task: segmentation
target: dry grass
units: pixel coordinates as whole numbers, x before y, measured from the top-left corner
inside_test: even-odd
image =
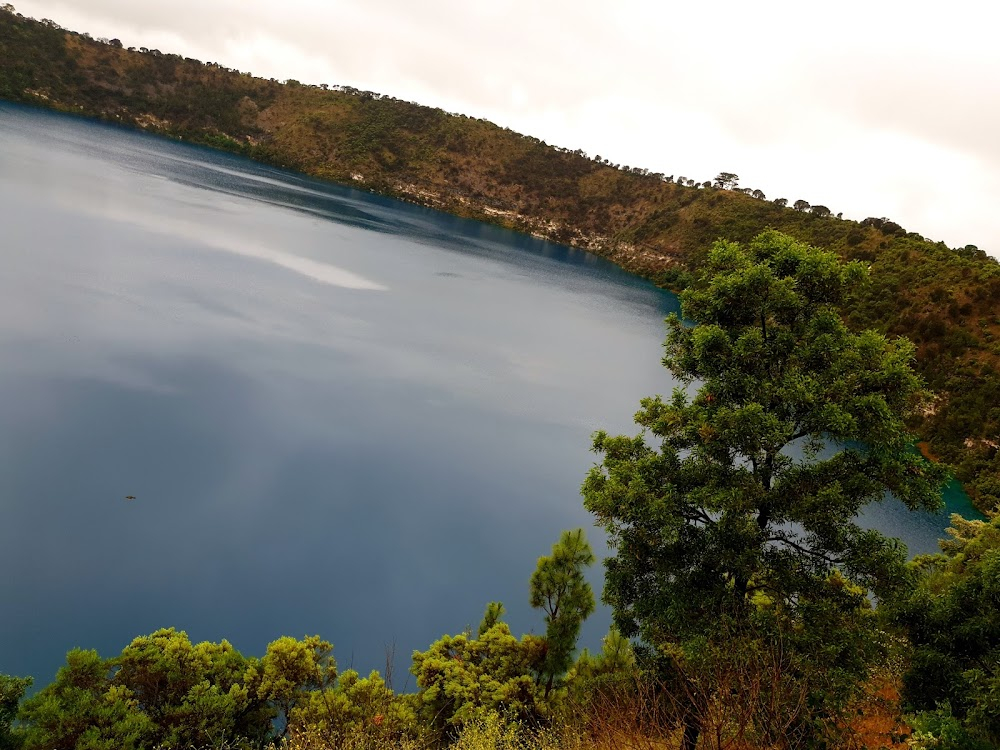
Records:
[[[568,701],[563,713],[548,726],[541,728],[505,721],[497,714],[467,725],[448,747],[457,750],[673,750],[681,745],[681,732],[676,721],[676,707],[659,691],[637,683],[592,693],[582,702]],[[873,682],[858,703],[858,709],[839,746],[845,750],[905,750],[908,729],[901,719],[898,690],[890,679],[880,678]],[[737,700],[729,705],[721,703],[711,708],[698,745],[699,750],[787,750],[805,746],[805,740],[788,733],[776,742],[767,743],[755,738]],[[333,740],[316,732],[298,731],[288,738],[277,750],[439,750],[443,745],[433,737],[399,739],[374,724],[363,731],[356,731]]]

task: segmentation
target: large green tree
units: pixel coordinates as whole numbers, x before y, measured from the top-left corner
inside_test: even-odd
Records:
[[[891,493],[912,508],[938,508],[942,472],[911,452],[904,419],[919,403],[922,385],[912,370],[914,349],[907,341],[847,329],[837,311],[866,276],[863,267],[768,230],[744,246],[721,240],[712,247],[699,282],[682,294],[682,310],[691,325],[675,316],[669,317],[663,364],[687,387],[668,398],[644,398],[635,419],[643,431],[635,437],[596,433],[593,448],[603,458],[583,483],[584,503],[608,532],[613,555],[607,558],[605,596],[621,634],[642,639],[648,663],[655,663],[682,701],[683,747],[692,748],[719,700],[757,700],[744,711],[744,725],[778,745],[839,724],[838,716],[877,655],[878,638],[869,602],[893,597],[907,585],[903,545],[855,522],[860,508]],[[795,715],[776,716],[764,709],[785,703]],[[756,688],[735,690],[749,679]]]

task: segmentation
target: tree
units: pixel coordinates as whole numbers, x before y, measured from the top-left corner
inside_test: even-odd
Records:
[[[688,698],[678,718],[685,726],[682,748],[693,750],[711,704],[728,698],[711,685],[727,659],[768,666],[770,644],[782,643],[781,680],[758,682],[780,695],[804,688],[810,713],[794,721],[797,732],[831,731],[879,652],[881,640],[869,600],[888,601],[906,590],[905,550],[899,542],[856,525],[857,511],[891,492],[912,508],[937,508],[943,472],[910,451],[904,419],[919,403],[922,385],[912,370],[913,345],[871,332],[851,333],[836,312],[850,290],[863,280],[865,269],[769,229],[745,246],[719,240],[712,248],[699,284],[682,293],[682,309],[694,326],[670,316],[663,364],[685,385],[699,384],[693,396],[678,388],[670,399],[645,398],[635,419],[644,431],[635,437],[595,434],[593,449],[603,458],[583,483],[584,503],[606,530],[615,554],[607,559],[604,600],[613,607],[614,622],[624,636],[641,638],[646,665]],[[769,742],[791,731],[766,714],[756,714],[753,725]]]
[[[13,723],[17,715],[20,702],[25,692],[32,684],[32,678],[21,678],[0,674],[0,750],[16,750],[22,746],[22,735],[13,729]]]
[[[828,207],[821,205],[812,205],[809,209],[812,214],[822,217],[826,217],[830,216],[832,212]]]
[[[540,671],[540,676],[545,682],[545,697],[549,695],[557,678],[569,670],[582,623],[594,611],[595,601],[590,585],[584,577],[584,569],[594,563],[595,559],[582,528],[562,532],[559,541],[553,545],[551,556],[541,556],[530,580],[530,603],[532,607],[541,608],[546,614],[545,656]]]
[[[735,189],[738,184],[739,178],[737,174],[726,172],[721,172],[715,177],[714,186],[718,188],[729,190]]]
[[[754,189],[751,194],[755,199],[762,200],[766,200],[766,196],[762,190],[758,189]]]
[[[773,201],[776,205],[782,208],[786,207],[788,202],[787,198],[778,198]]]
[[[502,602],[495,601],[488,604],[482,620],[478,629],[478,635],[481,636],[500,622],[505,612],[505,608]]]
[[[67,654],[67,662],[53,682],[23,704],[19,717],[25,726],[25,750],[48,750],[52,748],[122,749],[152,747],[198,747],[247,742],[260,747],[270,737],[274,709],[264,700],[259,699],[245,685],[246,673],[256,668],[257,660],[245,658],[227,642],[192,644],[184,632],[163,628],[150,635],[136,638],[114,659],[102,659],[95,651],[73,650]]]
[[[18,716],[24,727],[14,738],[24,738],[23,750],[141,750],[147,748],[265,748],[286,735],[290,726],[313,733],[319,742],[340,746],[345,736],[356,736],[367,729],[389,746],[416,733],[412,701],[396,697],[376,672],[365,678],[350,670],[338,678],[329,643],[314,635],[300,640],[283,636],[270,644],[263,659],[242,657],[228,642],[192,644],[184,632],[163,629],[135,639],[114,659],[103,659],[94,651],[72,650],[54,682],[23,703]],[[7,686],[0,676],[0,750],[13,750],[20,745],[3,744],[3,712],[7,707]]]
[[[989,256],[977,246],[973,244],[968,244],[961,248],[956,248],[955,253],[962,257],[967,258],[983,259]]]
[[[603,638],[601,651],[593,656],[588,649],[583,649],[575,663],[567,679],[571,690],[584,696],[595,689],[599,690],[605,687],[634,683],[637,673],[637,664],[633,644],[612,625],[607,635]]]
[[[28,750],[50,750],[54,748],[119,748],[123,750],[133,750],[158,744],[159,729],[126,686],[111,686],[111,664],[93,651],[74,649],[67,654],[67,664],[58,671],[55,681],[24,702],[18,717],[24,727],[24,747]]]
[[[335,685],[308,693],[308,700],[295,708],[289,720],[295,741],[287,746],[300,748],[317,747],[397,747],[414,746],[421,729],[417,723],[413,696],[395,694],[376,670],[363,678],[354,670],[349,669],[337,676]]]
[[[801,199],[794,201],[793,208],[798,211],[806,211],[810,206],[809,202]]]
[[[873,226],[880,231],[883,235],[894,236],[902,236],[906,234],[906,230],[902,228],[899,224],[885,217],[878,218],[874,217],[867,217],[859,223],[863,227]]]
[[[131,695],[154,722],[166,728],[177,728],[177,735],[168,730],[168,742],[200,744],[210,738],[185,735],[182,725],[202,724],[216,727],[227,726],[247,701],[239,689],[230,696],[230,690],[242,682],[248,663],[228,642],[192,644],[186,634],[170,628],[157,631],[151,635],[135,638],[113,662],[113,683],[127,687]],[[241,699],[232,702],[238,693]]]
[[[333,657],[331,644],[317,636],[310,636],[300,640],[285,636],[269,644],[265,655],[258,664],[252,665],[247,671],[246,678],[247,686],[256,693],[256,697],[275,706],[282,721],[281,738],[286,735],[293,712],[308,702],[310,693],[326,690],[334,685],[336,678],[336,663]]]
[[[583,576],[583,570],[594,562],[594,556],[582,529],[562,533],[550,556],[541,556],[530,581],[530,604],[546,613],[546,636],[525,635],[519,640],[513,636],[507,624],[501,621],[504,610],[501,602],[489,602],[474,640],[469,632],[454,636],[444,636],[423,652],[414,652],[411,672],[416,676],[418,712],[426,723],[445,738],[454,738],[465,725],[498,713],[511,720],[536,723],[548,716],[559,695],[553,692],[556,682],[570,667],[581,624],[594,611],[595,603],[591,588]]]
[[[418,714],[426,726],[432,728],[444,738],[454,738],[465,725],[498,713],[513,721],[536,722],[546,714],[546,708],[536,684],[537,671],[545,656],[545,640],[536,636],[526,635],[520,640],[514,637],[506,623],[498,622],[474,640],[467,632],[456,636],[445,635],[423,652],[414,651],[411,672],[415,675],[418,691],[416,698]]]
[[[932,714],[942,708],[974,739],[993,747],[1000,745],[1000,516],[989,522],[968,520],[953,514],[948,532],[950,539],[941,542],[942,554],[918,557],[912,565],[925,575],[912,598],[901,608],[899,618],[908,632],[914,651],[910,666],[904,677],[904,698],[912,710]]]

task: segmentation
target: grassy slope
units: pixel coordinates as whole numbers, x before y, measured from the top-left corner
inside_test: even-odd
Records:
[[[928,451],[953,465],[982,509],[1000,504],[1000,459],[996,445],[1000,424],[1000,265],[979,251],[950,249],[892,224],[862,223],[793,210],[736,191],[685,187],[637,169],[619,168],[479,120],[351,89],[335,90],[266,80],[216,66],[153,51],[131,51],[0,9],[0,97],[124,123],[244,154],[263,161],[587,248],[664,286],[681,286],[709,243],[719,237],[745,241],[767,225],[872,265],[872,282],[844,313],[850,324],[910,337],[919,345],[919,368],[940,400],[916,428],[929,444]]]

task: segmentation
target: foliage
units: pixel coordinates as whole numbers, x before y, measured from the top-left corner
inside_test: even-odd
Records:
[[[990,522],[966,520],[954,514],[949,539],[941,542],[942,554],[917,558],[912,564],[924,573],[918,589],[898,614],[912,641],[914,651],[911,664],[904,678],[904,697],[912,709],[939,716],[941,707],[947,707],[947,713],[969,736],[996,746],[1000,741],[1000,517]]]
[[[738,184],[739,178],[737,174],[726,172],[720,172],[716,177],[714,181],[714,186],[721,189],[732,190],[736,188]]]
[[[539,669],[541,679],[545,681],[545,696],[549,695],[555,682],[570,666],[582,623],[594,611],[595,602],[591,587],[584,577],[584,568],[592,565],[595,559],[582,528],[571,531],[564,531],[557,543],[553,545],[552,555],[540,557],[530,581],[530,602],[532,607],[541,608],[546,616],[545,654]]]
[[[482,636],[489,630],[499,623],[502,617],[505,612],[505,608],[502,602],[495,602],[488,603],[483,618],[478,629],[478,636]]]
[[[67,663],[57,674],[55,681],[23,704],[19,717],[25,725],[25,747],[31,750],[53,750],[57,748],[122,749],[140,748],[156,742],[159,729],[142,709],[127,687],[111,686],[111,664],[101,659],[96,652],[76,649],[67,653]]]
[[[490,713],[477,720],[466,725],[451,747],[455,750],[527,750],[535,746],[534,738],[524,732],[521,725],[507,720],[495,713]]]
[[[606,561],[605,598],[623,635],[642,639],[646,657],[687,700],[680,713],[687,728],[686,747],[693,748],[707,710],[736,673],[762,666],[748,677],[761,690],[803,695],[801,715],[783,718],[754,715],[757,732],[787,734],[793,720],[798,732],[829,732],[880,653],[881,636],[867,597],[888,601],[906,589],[905,552],[900,543],[855,524],[859,509],[891,492],[912,508],[936,508],[944,472],[908,452],[904,416],[919,405],[920,381],[912,371],[913,346],[872,332],[851,333],[836,312],[851,288],[863,282],[864,268],[769,230],[745,246],[721,241],[712,246],[700,283],[682,293],[683,311],[697,326],[687,327],[677,316],[670,317],[664,364],[684,383],[700,383],[693,399],[679,388],[670,399],[646,398],[635,419],[644,432],[635,437],[595,434],[594,450],[603,457],[582,486],[586,505],[609,534],[614,555]],[[776,660],[783,665],[781,684],[768,683],[764,670],[772,670]],[[820,456],[827,445],[838,446],[832,456]]]
[[[25,749],[50,750],[69,748],[92,750],[162,747],[262,747],[274,736],[274,718],[287,717],[307,704],[312,693],[330,686],[335,672],[328,644],[313,636],[300,641],[284,637],[271,644],[264,659],[245,658],[227,642],[192,644],[184,632],[166,629],[133,640],[117,658],[103,659],[94,651],[72,650],[54,682],[23,703],[19,717],[24,726]]]
[[[914,750],[991,750],[997,746],[975,736],[963,722],[952,714],[950,705],[946,702],[933,711],[923,711],[909,717],[912,733],[907,745]]]
[[[255,694],[257,699],[275,706],[283,725],[282,736],[287,733],[289,722],[294,712],[310,699],[312,693],[325,690],[332,686],[336,677],[336,663],[332,656],[332,645],[316,636],[307,637],[300,641],[287,636],[270,643],[265,655],[259,664],[250,664],[246,670],[246,686]]]
[[[22,736],[13,727],[13,723],[17,715],[20,702],[25,692],[32,684],[32,678],[21,678],[0,674],[0,750],[16,750],[21,747]]]
[[[549,555],[540,557],[530,581],[530,604],[545,611],[546,631],[544,638],[528,634],[517,640],[501,618],[505,610],[501,602],[489,602],[475,638],[468,632],[455,636],[445,636],[434,643],[424,652],[414,651],[411,672],[415,675],[418,688],[416,700],[419,719],[442,737],[453,738],[470,723],[486,721],[493,714],[500,714],[505,721],[524,722],[534,726],[551,716],[553,708],[562,695],[560,679],[570,667],[582,623],[594,610],[595,602],[591,588],[584,577],[584,569],[593,563],[595,558],[582,529],[563,532]]]
[[[566,677],[567,693],[567,710],[577,714],[591,715],[612,712],[611,706],[624,704],[637,705],[636,695],[642,683],[642,677],[639,669],[633,644],[612,625],[607,635],[603,638],[601,651],[592,655],[587,648],[582,650]]]
[[[318,738],[328,747],[342,747],[354,738],[365,737],[378,746],[398,746],[419,740],[422,732],[417,720],[412,696],[400,696],[395,694],[378,672],[374,671],[362,679],[355,670],[347,670],[338,676],[335,683],[311,690],[305,700],[291,711],[289,723],[291,737],[307,735]]]
[[[461,728],[471,722],[482,720],[494,713],[502,714],[506,720],[536,723],[546,715],[547,709],[535,676],[545,656],[545,640],[536,636],[526,635],[519,640],[512,635],[506,623],[499,622],[475,639],[466,633],[455,636],[446,635],[434,643],[425,652],[414,652],[411,670],[416,677],[418,716],[426,726],[447,737],[454,737]]]
[[[633,644],[612,625],[608,633],[602,640],[602,650],[596,655],[591,655],[587,648],[581,652],[568,678],[569,682],[576,683],[594,681],[607,676],[631,680],[638,676],[636,657]]]

